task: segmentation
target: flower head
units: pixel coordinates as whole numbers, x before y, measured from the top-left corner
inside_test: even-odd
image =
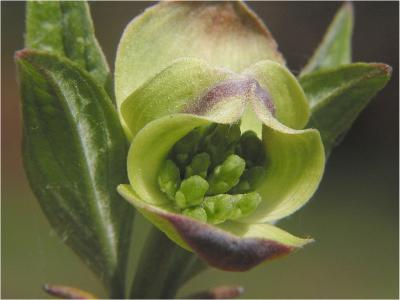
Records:
[[[317,188],[324,169],[324,151],[318,130],[312,129],[303,130],[309,119],[309,107],[303,91],[294,76],[286,69],[270,35],[260,22],[242,3],[200,3],[162,3],[148,10],[129,25],[121,41],[116,66],[116,93],[121,119],[131,143],[127,163],[130,184],[121,184],[117,190],[147,218],[170,238],[181,246],[196,253],[211,265],[220,269],[244,271],[268,259],[288,253],[312,241],[296,237],[274,226],[276,221],[293,213],[308,201]]]

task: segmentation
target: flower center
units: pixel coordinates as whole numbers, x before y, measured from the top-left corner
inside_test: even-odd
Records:
[[[176,143],[170,152],[166,161],[159,172],[158,183],[161,190],[171,201],[172,206],[176,211],[204,222],[216,224],[229,220],[234,220],[251,214],[261,201],[261,196],[255,190],[265,175],[265,157],[262,142],[253,131],[247,131],[241,134],[239,124],[230,125],[212,124],[207,126],[197,127]]]

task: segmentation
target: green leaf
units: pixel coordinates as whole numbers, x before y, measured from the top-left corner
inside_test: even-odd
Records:
[[[84,1],[28,1],[26,5],[26,26],[25,47],[28,48],[48,51],[54,54],[62,55],[77,63],[84,69],[89,72],[98,83],[102,86],[106,86],[106,90],[110,90],[111,79],[108,66],[103,53],[95,37],[94,28],[90,13],[88,4]]]
[[[385,86],[390,78],[392,70],[390,66],[384,64],[370,63],[354,63],[337,68],[322,70],[318,72],[314,72],[301,77],[300,81],[309,100],[311,107],[312,115],[307,127],[312,127],[319,130],[324,144],[326,153],[329,154],[333,146],[335,146],[349,129],[359,114],[366,106],[373,96]]]
[[[351,63],[351,40],[354,20],[353,5],[349,2],[344,3],[335,16],[326,33],[321,43],[307,64],[302,71],[300,75],[301,76],[311,72],[326,68],[335,67],[345,64]]]
[[[144,13],[137,17],[127,26],[119,44],[115,66],[115,91],[118,107],[135,90],[175,60],[182,57],[191,57],[203,59],[212,66],[228,68],[233,71],[238,72],[259,61],[267,59],[283,63],[283,59],[277,50],[277,46],[268,30],[252,11],[243,3],[234,1],[220,2],[192,2],[171,1],[160,3],[148,9]]]
[[[28,50],[17,51],[16,58],[20,70],[23,119],[23,156],[25,169],[31,186],[42,208],[53,227],[66,242],[95,272],[111,291],[111,297],[123,297],[125,271],[133,211],[119,196],[116,190],[117,184],[126,180],[126,140],[115,110],[107,94],[92,80],[90,75],[68,60],[43,52]]]

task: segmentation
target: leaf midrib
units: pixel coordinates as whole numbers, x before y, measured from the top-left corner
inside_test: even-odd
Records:
[[[101,197],[94,187],[96,184],[94,177],[94,171],[90,166],[90,156],[80,133],[79,125],[75,124],[73,112],[61,88],[58,84],[57,77],[50,73],[49,71],[43,70],[51,82],[53,87],[61,100],[61,103],[63,107],[70,125],[71,125],[71,131],[77,143],[79,150],[82,164],[86,171],[85,181],[90,181],[85,186],[92,195],[93,199],[97,199],[97,201],[87,202],[92,209],[92,212],[98,217],[94,220],[104,220],[106,215],[104,214],[101,203]],[[108,226],[103,222],[96,222],[95,225],[99,225],[101,229],[95,231],[105,232],[108,238],[104,238],[104,234],[100,234],[98,235],[100,243],[106,248],[107,258],[111,255],[112,259],[107,261],[113,266],[117,266],[117,250],[114,243],[110,241],[115,239],[116,235],[112,226]],[[102,108],[100,112],[104,115]],[[101,131],[104,131],[103,127]]]

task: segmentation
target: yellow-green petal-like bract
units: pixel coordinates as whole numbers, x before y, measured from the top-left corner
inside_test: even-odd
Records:
[[[118,107],[134,91],[161,70],[171,64],[174,60],[184,57],[191,57],[203,59],[212,65],[226,68],[235,72],[239,72],[259,61],[268,59],[283,63],[284,61],[281,55],[277,50],[277,46],[269,31],[251,10],[243,3],[234,1],[220,2],[198,2],[173,1],[169,2],[162,2],[148,9],[142,14],[132,20],[125,30],[118,47],[115,69],[115,91]]]

